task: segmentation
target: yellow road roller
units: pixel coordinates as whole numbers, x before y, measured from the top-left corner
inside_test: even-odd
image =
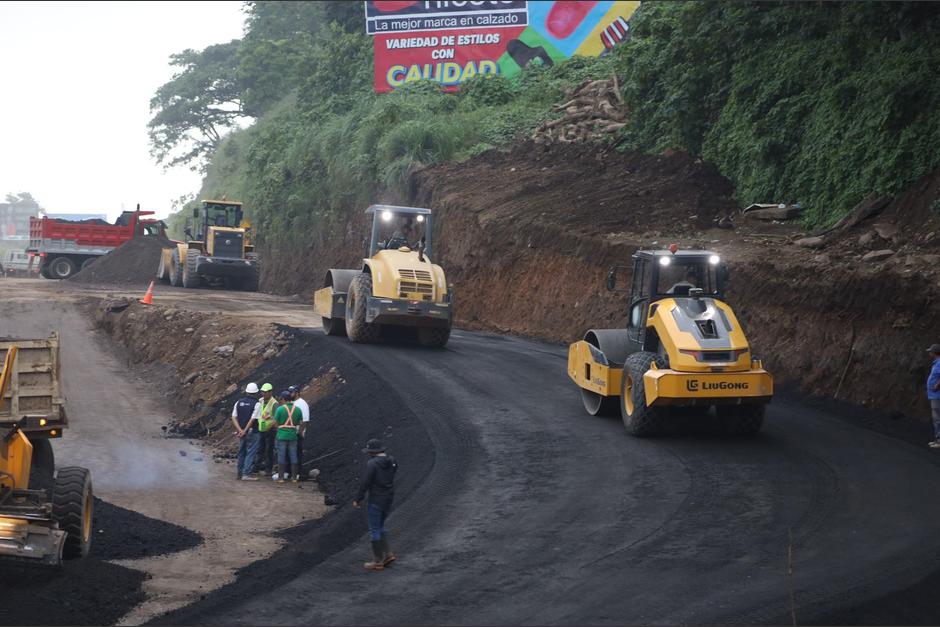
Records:
[[[626,329],[590,329],[582,340],[569,345],[568,375],[579,386],[585,410],[592,415],[620,413],[627,431],[634,436],[651,436],[667,431],[671,417],[694,407],[701,411],[692,412],[704,418],[713,407],[726,432],[743,435],[757,433],[763,424],[765,409],[773,394],[773,378],[753,355],[743,330],[731,307],[723,301],[728,269],[717,254],[703,250],[680,250],[675,244],[664,250],[639,250],[633,256],[633,266],[612,266],[607,273],[607,290],[628,293],[628,317]],[[618,289],[618,278],[632,270],[630,288]]]
[[[314,293],[314,309],[321,316],[323,328],[328,335],[346,335],[355,343],[372,343],[379,341],[382,328],[387,326],[410,327],[415,328],[418,344],[431,347],[444,347],[449,339],[453,319],[452,298],[443,269],[431,261],[433,226],[431,209],[388,205],[372,205],[366,211],[372,218],[372,230],[367,255],[359,269],[329,269],[325,275],[323,287]]]

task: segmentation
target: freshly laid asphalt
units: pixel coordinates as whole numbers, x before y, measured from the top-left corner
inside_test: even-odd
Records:
[[[409,451],[399,470],[403,494],[388,522],[399,561],[383,573],[366,573],[361,564],[370,556],[359,513],[344,504],[326,519],[317,547],[294,546],[291,558],[279,554],[251,566],[249,575],[160,621],[176,624],[434,624],[791,623],[810,623],[822,616],[838,622],[839,613],[914,585],[940,567],[939,501],[940,469],[928,451],[799,404],[774,399],[763,432],[755,438],[734,438],[706,432],[655,439],[629,438],[618,418],[588,417],[565,371],[565,350],[557,346],[487,334],[455,331],[446,350],[428,350],[401,344],[365,346],[348,344],[344,338],[322,338],[322,342],[339,342],[382,378],[427,434],[427,450]],[[265,567],[273,574],[263,586]]]

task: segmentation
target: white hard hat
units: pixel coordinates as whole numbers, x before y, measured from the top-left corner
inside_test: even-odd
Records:
[[[259,389],[256,383],[253,382],[248,384],[245,390],[245,392],[250,394],[254,394],[259,392]]]

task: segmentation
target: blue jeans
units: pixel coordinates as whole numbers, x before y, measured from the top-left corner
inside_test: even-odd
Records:
[[[288,457],[294,470],[294,474],[299,474],[297,450],[297,441],[291,440],[277,440],[276,443],[279,472],[283,473],[288,472],[286,465]]]
[[[252,431],[248,431],[243,438],[240,439],[237,457],[237,468],[239,476],[250,475],[253,469],[255,457],[260,445],[260,433]]]
[[[940,400],[932,399],[930,403],[934,428],[934,432],[935,440],[940,441]]]
[[[372,541],[380,541],[382,534],[386,533],[385,522],[391,507],[383,507],[370,502],[367,506],[368,525]]]

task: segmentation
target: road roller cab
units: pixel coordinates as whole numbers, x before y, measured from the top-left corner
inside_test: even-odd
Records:
[[[378,341],[383,326],[411,327],[415,329],[418,342],[424,346],[443,347],[449,339],[453,315],[452,298],[443,269],[432,261],[433,216],[430,209],[387,205],[372,205],[366,211],[372,218],[372,228],[366,256],[359,269],[329,269],[326,274],[323,287],[314,294],[314,309],[321,317],[324,330],[329,335],[347,335],[352,342],[367,343]]]
[[[772,376],[763,369],[761,361],[753,356],[744,333],[731,307],[723,301],[728,270],[716,253],[702,250],[679,250],[674,245],[668,250],[639,250],[633,257],[633,267],[613,266],[607,276],[607,290],[628,293],[627,329],[590,329],[584,339],[569,346],[568,374],[580,388],[585,408],[592,415],[620,412],[629,433],[640,436],[662,432],[674,407],[714,408],[730,433],[755,433],[762,425],[765,404],[770,401],[773,391]],[[618,288],[622,274],[632,271],[630,289]]]

